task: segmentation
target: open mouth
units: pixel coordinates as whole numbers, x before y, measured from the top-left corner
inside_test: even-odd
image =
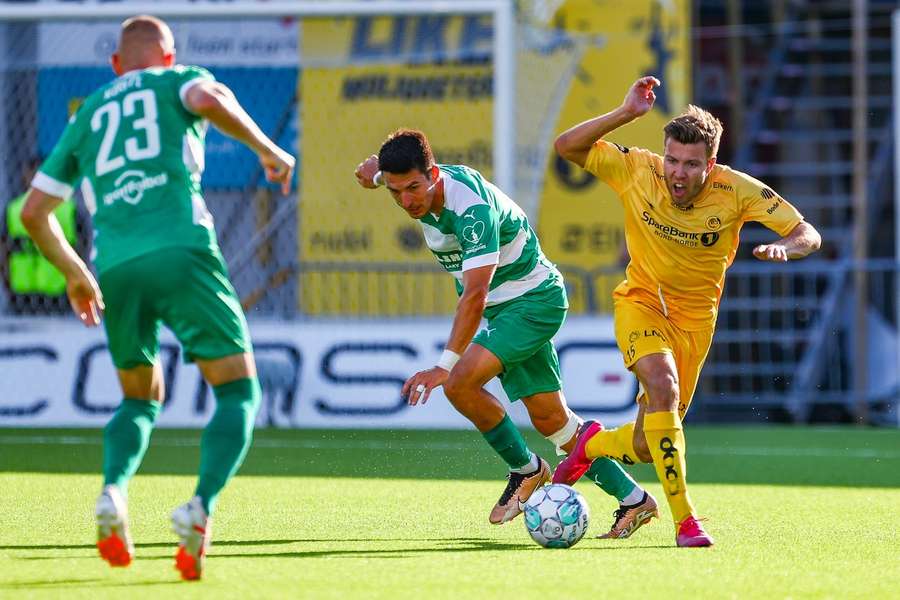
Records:
[[[672,190],[674,195],[680,197],[686,193],[687,189],[685,184],[673,183]]]

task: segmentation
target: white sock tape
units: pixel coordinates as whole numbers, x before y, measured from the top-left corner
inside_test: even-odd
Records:
[[[373,177],[373,184],[377,186],[379,186],[383,185],[383,175],[382,171],[378,170]]]
[[[569,418],[566,424],[558,431],[545,438],[556,446],[557,455],[561,456],[567,453],[560,448],[570,441],[577,432],[582,420],[576,415],[570,411],[568,411]]]

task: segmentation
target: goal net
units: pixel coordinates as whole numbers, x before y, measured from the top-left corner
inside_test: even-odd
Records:
[[[43,260],[22,230],[17,211],[34,169],[55,145],[68,119],[84,97],[115,76],[108,65],[122,19],[145,10],[166,19],[174,31],[178,63],[203,65],[230,88],[267,134],[298,157],[297,181],[287,198],[265,183],[253,154],[237,142],[209,130],[203,188],[234,283],[250,315],[299,316],[402,316],[452,313],[456,299],[452,283],[427,250],[420,228],[381,191],[371,192],[359,188],[352,173],[359,162],[376,152],[388,133],[404,125],[426,131],[440,163],[463,163],[479,170],[505,190],[535,219],[558,108],[578,62],[579,44],[545,23],[556,2],[514,5],[503,1],[421,3],[401,1],[389,2],[218,4],[119,3],[84,6],[50,3],[0,8],[2,26],[0,151],[6,159],[0,167],[0,197],[5,199],[3,254],[5,293],[0,296],[0,312],[6,315],[61,314],[68,310],[61,277]],[[90,253],[89,215],[76,197],[58,215],[71,242],[84,257]]]

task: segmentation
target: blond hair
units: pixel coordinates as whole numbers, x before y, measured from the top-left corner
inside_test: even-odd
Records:
[[[723,128],[721,121],[707,111],[690,103],[684,112],[670,121],[664,128],[665,140],[672,139],[683,144],[693,144],[701,142],[705,144],[708,158],[716,156],[718,151]]]

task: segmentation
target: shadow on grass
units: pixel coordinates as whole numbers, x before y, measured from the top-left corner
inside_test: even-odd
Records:
[[[349,538],[342,539],[324,538],[237,541],[226,540],[215,543],[210,557],[217,559],[248,558],[317,558],[338,557],[405,558],[434,553],[453,553],[515,551],[544,551],[535,544],[492,540],[484,538],[460,537],[456,538]],[[216,553],[215,548],[301,544],[320,544],[324,543],[336,546],[349,543],[358,544],[374,544],[393,543],[410,544],[406,547],[388,548],[335,548],[278,552],[258,551]],[[630,546],[614,544],[595,546],[582,543],[576,550],[585,552],[658,549],[673,549],[673,545],[646,544]],[[23,546],[2,547],[9,549],[81,549],[94,548],[89,545],[55,546]],[[139,560],[172,560],[171,554],[158,555],[139,555]],[[56,560],[60,557],[40,556],[22,556],[17,558],[31,561]],[[155,548],[172,544],[149,543],[137,544],[138,548]],[[87,554],[76,558],[94,558],[95,554]],[[78,579],[71,583],[80,583]],[[89,583],[95,580],[84,580]]]
[[[900,431],[852,428],[768,427],[704,427],[688,428],[688,453],[691,483],[750,484],[843,487],[900,487]],[[501,485],[507,469],[476,431],[411,430],[260,430],[241,472],[243,476],[495,481]],[[102,432],[98,430],[42,430],[0,429],[0,473],[100,473],[102,462]],[[195,476],[199,462],[199,430],[160,430],[155,432],[140,474]],[[547,440],[529,430],[524,434],[531,448],[549,459],[554,453]],[[627,469],[640,481],[656,482],[656,475],[651,465],[636,465]]]
[[[80,587],[92,588],[99,587],[123,587],[163,585],[177,585],[181,583],[179,580],[175,579],[169,581],[161,580],[145,580],[124,582],[114,581],[103,579],[72,579],[68,580],[52,580],[48,581],[42,580],[20,581],[8,583],[0,583],[0,590],[23,590],[46,589],[60,589]]]
[[[0,550],[63,550],[86,549],[96,549],[95,544],[84,544],[62,545],[47,544],[45,545],[0,545]],[[231,540],[215,541],[215,546],[247,546],[266,545],[289,544],[301,542],[308,542],[313,540],[299,540],[281,539],[279,540]],[[164,542],[134,543],[136,548],[163,548],[174,547],[175,543],[174,537],[172,541]],[[349,541],[364,541],[362,540],[346,540]],[[326,540],[314,540],[316,541],[324,541]]]

